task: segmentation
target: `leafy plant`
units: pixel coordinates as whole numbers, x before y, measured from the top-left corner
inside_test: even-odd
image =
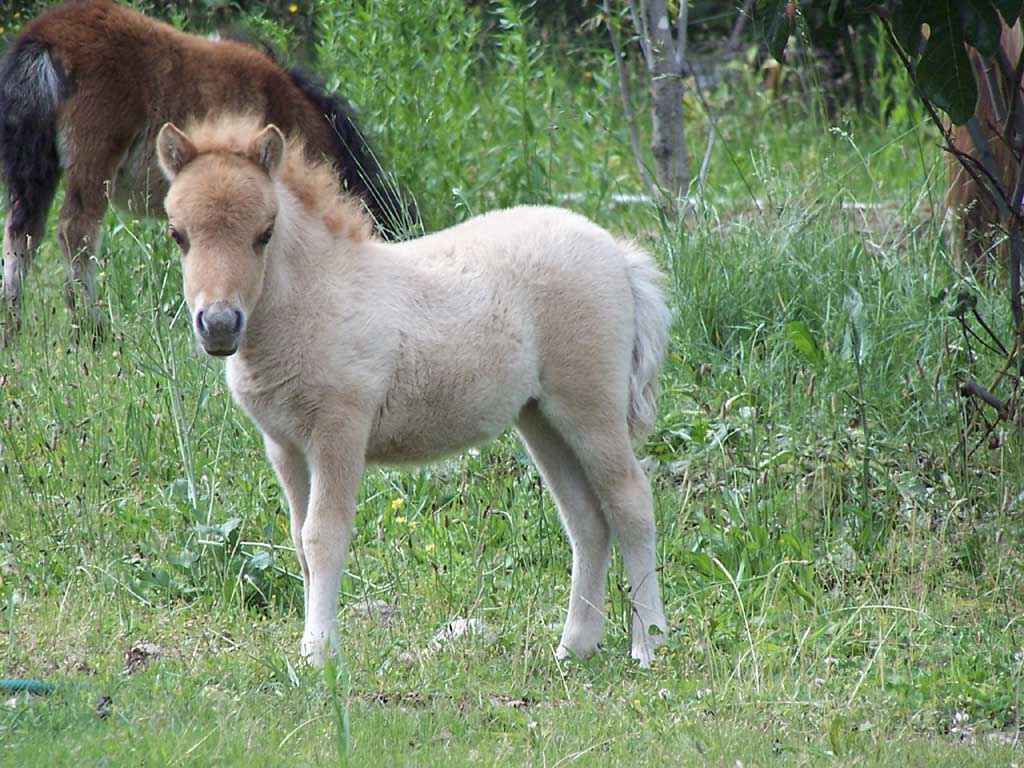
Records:
[[[1021,75],[1024,70],[1024,52],[1013,62],[1002,45],[1003,30],[1012,28],[1020,16],[1022,4],[1016,0],[943,0],[939,2],[896,0],[883,4],[853,0],[837,0],[829,5],[832,16],[873,14],[881,20],[890,45],[912,77],[920,100],[945,140],[946,149],[956,158],[986,204],[998,214],[998,226],[1005,235],[1001,243],[1011,321],[1009,341],[1003,342],[977,312],[973,312],[981,330],[972,330],[961,311],[957,315],[968,346],[972,336],[985,347],[989,338],[1004,361],[992,384],[983,385],[973,378],[962,383],[961,392],[994,409],[997,419],[1017,424],[1021,422],[1018,405],[1024,377],[1024,302],[1021,291],[1024,250],[1024,177],[1020,170],[1024,139],[1024,93]],[[761,26],[769,49],[782,61],[788,41],[799,15],[800,4],[794,0],[763,0],[758,5]],[[975,113],[979,103],[979,77],[984,88],[980,95],[995,119],[992,125],[981,125]],[[992,150],[995,142],[1010,150],[1005,156],[1012,167],[998,167]],[[945,112],[953,124],[967,128],[958,144],[950,127],[940,119],[938,111]],[[978,445],[994,432],[995,425],[980,414],[970,422],[982,421],[987,428]],[[1010,393],[1000,398],[994,392],[1002,384]],[[971,151],[963,144],[969,134]],[[977,56],[978,65],[972,64],[971,56]]]

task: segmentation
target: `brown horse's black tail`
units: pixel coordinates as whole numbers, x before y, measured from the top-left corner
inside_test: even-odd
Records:
[[[415,204],[400,193],[392,175],[383,170],[373,149],[355,122],[353,107],[339,95],[329,93],[317,82],[299,69],[287,70],[294,84],[329,122],[335,163],[340,175],[343,187],[364,200],[375,220],[379,231],[388,239],[403,239],[416,231],[419,223]]]
[[[71,87],[60,64],[53,59],[46,44],[28,37],[22,37],[15,41],[0,63],[0,178],[7,190],[12,230],[22,232],[29,221],[45,216],[61,174],[57,135],[57,109]]]

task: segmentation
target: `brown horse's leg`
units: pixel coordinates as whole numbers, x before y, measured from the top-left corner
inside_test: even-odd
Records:
[[[100,225],[107,208],[107,183],[101,178],[92,177],[87,183],[69,173],[66,194],[59,216],[58,230],[59,240],[67,269],[65,284],[65,297],[68,308],[74,313],[84,312],[84,320],[92,330],[98,334],[102,333],[102,318],[97,301],[96,284],[97,259],[100,249]],[[115,164],[108,175],[112,179],[116,168]]]
[[[67,270],[65,296],[69,309],[78,314],[79,320],[99,335],[103,330],[95,283],[100,245],[101,222],[113,195],[114,180],[136,133],[137,120],[116,105],[99,98],[103,94],[91,94],[97,98],[87,99],[89,94],[82,90],[68,104],[61,134],[66,166],[66,194],[59,214],[58,235]],[[120,125],[110,123],[119,116],[122,120]]]
[[[22,285],[35,252],[44,236],[47,216],[54,190],[49,188],[40,194],[39,204],[34,210],[25,211],[23,202],[12,194],[9,201],[9,209],[5,226],[2,252],[4,297],[6,306],[3,331],[0,335],[0,348],[4,347],[21,325],[22,303]]]

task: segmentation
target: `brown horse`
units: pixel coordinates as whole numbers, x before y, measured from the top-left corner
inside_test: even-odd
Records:
[[[70,308],[82,291],[92,323],[99,320],[94,281],[101,222],[110,201],[141,214],[163,215],[162,201],[168,187],[156,161],[155,137],[165,121],[185,123],[214,109],[240,109],[261,115],[289,135],[301,135],[312,160],[328,159],[334,165],[344,188],[364,201],[383,234],[397,234],[407,229],[414,214],[397,195],[353,121],[350,107],[341,99],[327,93],[298,70],[286,70],[263,51],[243,43],[192,36],[109,0],[80,0],[51,9],[29,23],[0,62],[0,175],[8,192],[8,213],[3,244],[4,292],[12,310],[4,336],[20,325],[22,286],[31,258],[44,234],[47,214],[63,170],[66,176],[66,194],[59,215],[58,240],[67,265],[66,297]]]

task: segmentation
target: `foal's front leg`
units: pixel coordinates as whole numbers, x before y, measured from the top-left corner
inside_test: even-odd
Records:
[[[309,613],[309,569],[303,548],[301,532],[308,510],[310,491],[310,474],[308,464],[302,452],[296,448],[278,443],[268,436],[264,436],[267,454],[283,488],[289,505],[291,534],[302,574],[304,594],[304,617]]]
[[[307,517],[302,526],[301,540],[309,571],[307,586],[307,608],[301,652],[308,662],[321,667],[337,641],[337,609],[341,577],[346,563],[355,515],[357,493],[364,466],[368,425],[363,426],[357,412],[352,418],[317,426],[310,438],[310,449],[307,455],[311,472],[311,491]]]

